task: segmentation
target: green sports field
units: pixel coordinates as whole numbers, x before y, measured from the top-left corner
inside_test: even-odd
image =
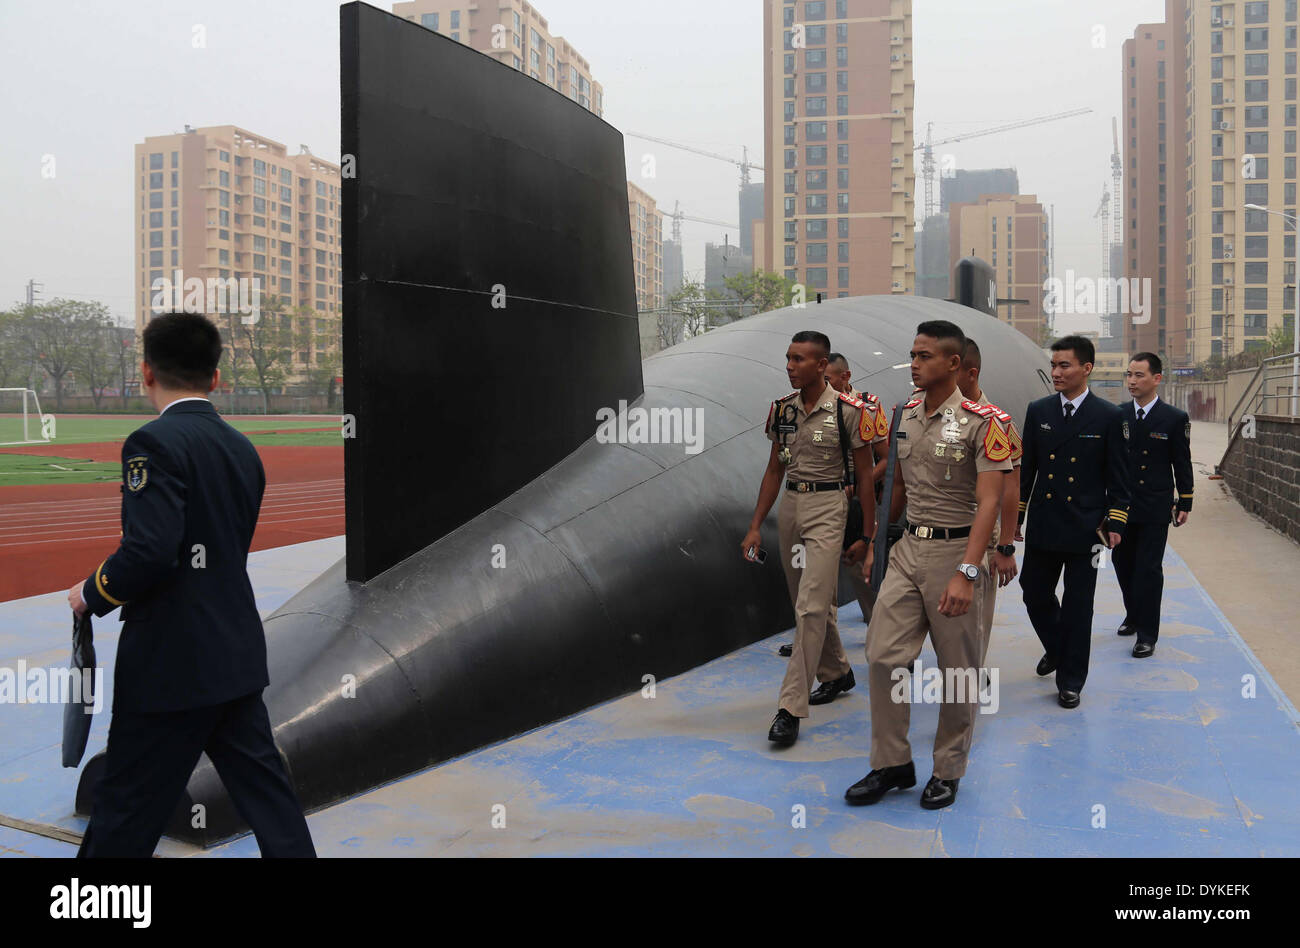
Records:
[[[71,458],[0,453],[0,486],[17,486],[94,483],[105,481],[120,481],[122,476],[121,463],[104,463]]]
[[[118,441],[124,440],[131,432],[157,417],[156,415],[125,416],[88,416],[65,414],[56,416],[56,445],[69,445]],[[333,427],[335,441],[320,441],[321,445],[341,441],[341,422],[338,417],[302,419],[272,417],[268,418],[236,418],[230,421],[233,427],[252,437],[254,432],[291,432],[296,430]],[[22,419],[4,415],[0,420],[0,442],[21,439]],[[28,429],[37,434],[40,429],[40,421],[31,421]],[[316,442],[294,441],[286,443],[305,444]],[[329,432],[316,432],[328,436]]]

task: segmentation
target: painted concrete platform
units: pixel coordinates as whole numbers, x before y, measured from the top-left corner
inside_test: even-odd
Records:
[[[1300,856],[1300,717],[1173,550],[1166,552],[1165,622],[1155,658],[1131,659],[1131,642],[1112,633],[1123,613],[1112,570],[1099,577],[1091,675],[1079,710],[1059,709],[1051,681],[1033,675],[1040,651],[1014,585],[1000,594],[988,664],[999,669],[998,710],[979,716],[970,765],[954,807],[933,813],[919,808],[938,713],[935,705],[915,706],[911,733],[919,786],[864,809],[846,807],[841,793],[866,773],[869,726],[863,647],[866,630],[855,605],[841,609],[841,626],[860,686],[805,721],[798,745],[774,751],[765,739],[784,665],[774,650],[788,635],[751,646],[657,685],[653,699],[634,694],[311,814],[309,824],[321,856],[1030,856]],[[58,712],[46,722],[37,708],[0,707],[0,815],[80,831],[85,822],[71,814],[75,772],[58,770]],[[67,660],[59,602],[42,597],[0,605],[0,663]],[[311,577],[338,554],[322,542],[257,555],[250,568],[263,609],[290,592],[290,577]],[[0,827],[0,855],[63,855],[73,846]],[[166,839],[159,852],[177,856],[256,856],[256,841],[248,836],[204,852]],[[54,645],[36,650],[29,626],[34,626]],[[102,745],[104,730],[97,720],[90,752]],[[927,644],[921,661],[935,660]]]

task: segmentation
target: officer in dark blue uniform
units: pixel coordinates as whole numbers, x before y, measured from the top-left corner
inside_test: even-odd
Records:
[[[1052,378],[1057,393],[1029,404],[1025,417],[1021,481],[1020,521],[1029,520],[1020,582],[1029,618],[1046,651],[1036,670],[1041,677],[1056,672],[1059,704],[1067,708],[1077,707],[1087,675],[1097,570],[1104,564],[1105,550],[1120,544],[1128,518],[1129,494],[1125,444],[1130,433],[1118,407],[1088,391],[1087,382],[1096,355],[1093,344],[1082,336],[1066,336],[1052,345]],[[1055,591],[1063,570],[1065,582],[1064,599],[1058,601]]]
[[[102,617],[121,606],[123,625],[115,662],[113,714],[102,778],[95,791],[92,813],[79,857],[150,857],[202,753],[207,752],[241,816],[253,828],[263,856],[315,856],[306,822],[273,739],[261,692],[269,683],[264,632],[245,566],[266,485],[263,467],[251,442],[222,419],[206,396],[217,384],[222,341],[215,325],[199,314],[169,314],[153,319],[143,332],[143,386],[160,417],[129,435],[123,448],[122,535],[117,551],[68,594],[74,611]]]
[[[1156,393],[1162,377],[1162,363],[1157,355],[1145,351],[1134,356],[1127,372],[1128,389],[1133,399],[1120,407],[1131,434],[1128,449],[1132,496],[1127,529],[1122,543],[1114,550],[1113,559],[1127,614],[1118,631],[1120,635],[1137,635],[1132,657],[1143,658],[1153,655],[1158,636],[1163,585],[1162,561],[1171,522],[1178,527],[1187,521],[1193,502],[1193,475],[1190,451],[1190,420],[1187,413],[1161,400]]]

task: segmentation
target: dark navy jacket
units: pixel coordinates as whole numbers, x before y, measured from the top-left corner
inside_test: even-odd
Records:
[[[123,626],[115,662],[113,711],[138,712],[175,711],[215,705],[264,689],[268,683],[265,636],[245,566],[266,485],[262,463],[250,441],[224,421],[209,401],[179,402],[129,436],[123,446],[122,537],[118,548],[85,583],[83,594],[90,611],[100,618],[121,605]]]
[[[1120,407],[1130,428],[1129,459],[1132,493],[1129,523],[1169,523],[1175,504],[1179,510],[1191,511],[1194,482],[1190,451],[1190,420],[1187,413],[1159,399],[1151,407],[1143,421],[1137,422],[1135,403],[1130,400]]]
[[[1107,519],[1107,531],[1122,534],[1127,521],[1130,495],[1125,446],[1127,434],[1119,407],[1090,392],[1067,424],[1059,393],[1031,402],[1026,411],[1023,435],[1020,517],[1022,524],[1029,512],[1026,545],[1052,551],[1071,553],[1089,553],[1100,541],[1096,530]]]

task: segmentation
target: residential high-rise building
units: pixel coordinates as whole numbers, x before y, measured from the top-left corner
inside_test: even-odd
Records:
[[[728,295],[732,295],[726,284],[727,278],[754,272],[753,257],[746,253],[737,245],[727,243],[717,244],[710,242],[705,244],[705,270],[704,289]]]
[[[765,188],[763,182],[743,184],[739,196],[740,248],[752,257],[754,253],[753,222],[762,218],[764,211],[763,207]]]
[[[679,243],[667,237],[663,242],[663,277],[665,299],[669,298],[679,290],[684,282],[684,269],[682,249]]]
[[[916,234],[916,286],[915,295],[928,298],[947,299],[952,298],[950,261],[949,214],[945,212],[925,218],[921,231]]]
[[[661,309],[664,305],[663,228],[663,215],[657,208],[657,203],[649,194],[628,180],[629,215],[638,311],[642,312]]]
[[[1205,128],[1212,102],[1226,93],[1212,91],[1209,84],[1192,93],[1192,101],[1203,103],[1205,120],[1188,115],[1187,66],[1184,26],[1185,0],[1167,0],[1166,23],[1141,24],[1123,47],[1124,106],[1121,127],[1123,156],[1122,243],[1117,267],[1112,259],[1112,276],[1128,280],[1128,307],[1121,291],[1112,300],[1111,334],[1121,336],[1125,352],[1155,351],[1170,368],[1191,364],[1187,303],[1194,296],[1189,274],[1196,271],[1208,291],[1209,257],[1201,267],[1186,255],[1189,244],[1188,211],[1199,199],[1204,206],[1191,217],[1202,227],[1210,223],[1224,233],[1224,211],[1242,213],[1237,195],[1228,201],[1222,177],[1210,182],[1212,174],[1224,175],[1224,140],[1233,132],[1216,127],[1199,137],[1187,135],[1187,128]],[[1189,188],[1187,158],[1203,146],[1202,183],[1213,187]],[[1214,253],[1234,255],[1233,239],[1218,238]],[[1192,237],[1191,244],[1211,251],[1214,241]],[[1226,301],[1222,292],[1213,297],[1220,314]],[[1141,307],[1134,305],[1132,287],[1142,294]],[[1210,292],[1199,295],[1206,305],[1212,302]],[[1208,336],[1201,360],[1209,355]],[[1263,144],[1251,133],[1252,145]],[[1212,172],[1211,158],[1219,168]]]
[[[318,363],[322,355],[339,353],[338,321],[341,317],[341,166],[315,157],[303,145],[299,154],[289,155],[282,144],[232,125],[191,129],[188,125],[184,133],[150,137],[135,145],[136,325],[141,330],[152,314],[159,280],[183,287],[183,281],[247,281],[260,289],[262,311],[274,296],[288,315],[304,305],[316,312],[312,325],[296,324],[290,364],[283,366],[292,379]],[[205,290],[204,308],[220,326],[227,345],[232,344],[230,328],[213,310]],[[215,300],[229,311],[235,305],[225,293]],[[163,299],[160,306],[170,309],[175,300]]]
[[[1297,50],[1297,0],[1263,0],[1259,2],[1185,3],[1167,0],[1166,16],[1172,40],[1185,40],[1187,114],[1182,136],[1171,135],[1172,144],[1187,148],[1186,223],[1187,364],[1199,364],[1212,357],[1264,346],[1271,329],[1293,325],[1295,282],[1295,232],[1281,216],[1245,208],[1249,203],[1296,216]],[[1179,83],[1172,58],[1166,67],[1170,87]]]
[[[604,116],[603,87],[593,79],[589,63],[561,37],[551,34],[547,20],[533,6],[523,0],[498,0],[485,7],[471,0],[411,0],[392,4],[393,13],[480,51],[550,86],[600,116]]]
[[[948,212],[952,203],[977,203],[980,195],[987,194],[1019,194],[1020,188],[1017,170],[1010,168],[1003,169],[956,169],[952,175],[940,177],[940,204],[942,212]]]
[[[999,319],[1015,328],[1039,345],[1043,345],[1047,322],[1044,306],[1048,266],[1049,235],[1047,214],[1035,195],[980,195],[976,203],[953,203],[949,209],[950,233],[949,272],[966,256],[976,256],[992,265],[998,296],[1002,298],[1025,299],[1026,303],[999,306]]]
[[[911,0],[764,0],[764,40],[765,178],[764,221],[753,226],[757,268],[782,273],[814,292],[846,296],[913,292],[915,280],[914,247],[913,81]]]

